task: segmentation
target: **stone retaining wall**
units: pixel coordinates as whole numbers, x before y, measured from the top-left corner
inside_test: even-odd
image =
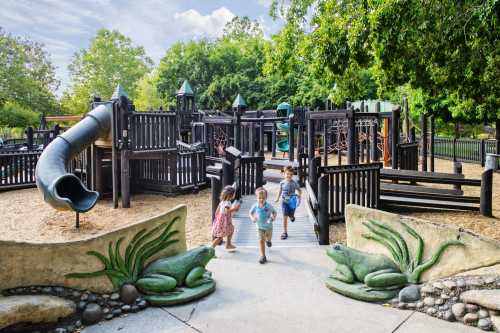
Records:
[[[460,240],[465,243],[465,247],[450,246],[445,251],[439,262],[421,275],[421,282],[450,276],[484,267],[500,267],[500,242],[470,232],[453,225],[443,225],[423,220],[354,205],[348,205],[346,209],[346,223],[347,245],[358,250],[374,253],[382,253],[392,258],[387,249],[373,240],[367,240],[361,236],[368,233],[367,228],[361,223],[373,220],[382,222],[399,231],[407,242],[411,256],[415,254],[416,240],[405,231],[399,222],[403,221],[412,228],[423,238],[425,246],[424,261],[434,253],[442,242],[449,240]],[[494,271],[488,273],[500,273]]]
[[[103,293],[112,291],[112,286],[107,277],[80,279],[68,279],[64,276],[69,273],[80,272],[90,272],[103,269],[102,265],[98,259],[86,253],[91,250],[106,254],[108,253],[108,244],[111,242],[115,243],[119,238],[125,237],[120,250],[123,255],[126,246],[136,233],[145,228],[149,230],[159,225],[179,217],[172,230],[180,231],[175,237],[180,241],[151,258],[152,260],[165,255],[169,256],[186,250],[185,229],[187,210],[186,205],[180,205],[159,215],[113,231],[105,234],[98,235],[82,240],[59,243],[31,243],[8,241],[0,241],[0,290],[25,286],[45,285],[50,286],[62,286],[89,290]]]

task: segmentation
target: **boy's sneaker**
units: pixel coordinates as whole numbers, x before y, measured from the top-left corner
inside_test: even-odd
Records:
[[[290,216],[291,223],[292,222],[296,221],[295,220],[295,216]]]
[[[259,261],[260,264],[263,264],[267,262],[266,256],[262,256]]]
[[[266,241],[266,246],[270,248],[271,246],[272,248],[272,242],[270,241]]]

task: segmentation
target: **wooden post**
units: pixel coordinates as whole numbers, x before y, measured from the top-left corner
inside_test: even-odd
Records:
[[[348,164],[355,164],[356,162],[356,153],[357,149],[356,138],[355,113],[353,109],[349,108],[346,112],[348,126],[347,141],[348,152],[347,153],[348,160]]]
[[[485,140],[483,139],[481,139],[480,144],[480,159],[481,167],[484,167],[485,165],[486,153],[486,149]]]
[[[452,145],[452,157],[454,162],[457,162],[456,146],[457,142],[457,138],[455,138],[457,137],[453,138]]]
[[[435,118],[433,114],[431,114],[429,118],[430,118],[430,171],[433,172],[435,171],[435,149],[434,145],[435,129]]]
[[[388,118],[384,118],[383,139],[383,161],[384,167],[385,167],[389,166],[389,120]]]
[[[121,188],[122,204],[122,208],[130,208],[130,169],[129,150],[122,150],[121,153]]]
[[[288,153],[289,157],[289,161],[293,162],[295,157],[295,151],[294,146],[295,146],[294,119],[294,115],[293,113],[289,115],[289,127],[288,131],[289,151]]]
[[[276,151],[277,135],[277,131],[276,124],[274,121],[272,124],[272,157],[275,157],[276,155]]]
[[[119,112],[118,103],[113,101],[112,112],[111,128],[112,140],[112,195],[113,207],[114,209],[118,208],[118,193],[119,175],[118,154],[117,150],[119,146],[117,128],[117,120],[120,119]]]
[[[422,154],[421,159],[421,165],[422,171],[427,171],[427,119],[427,115],[422,113],[421,118],[421,146],[422,146],[421,150]]]
[[[406,96],[404,96],[403,98],[403,102],[404,122],[404,133],[406,140],[406,142],[411,142],[409,141],[410,135],[410,124],[409,113],[408,100]]]
[[[314,149],[314,122],[313,120],[308,118],[307,121],[308,122],[307,129],[307,144],[308,162],[310,163],[312,159],[313,159],[315,154]]]
[[[212,222],[214,219],[216,210],[220,202],[220,196],[222,189],[222,183],[219,177],[211,177],[211,187],[212,207]]]
[[[317,190],[318,190],[317,186],[318,182],[318,168],[321,164],[321,158],[320,156],[310,159],[309,162],[309,182],[315,193],[317,196]]]
[[[31,126],[26,129],[27,143],[27,147],[28,151],[31,151],[33,149],[34,139],[34,133],[33,126],[32,128]]]
[[[119,115],[120,127],[122,131],[121,136],[121,184],[122,208],[130,208],[130,156],[128,134],[128,123],[127,119],[128,109],[128,99],[124,96],[120,96],[119,103]]]
[[[378,133],[379,115],[377,114],[376,118],[373,120],[371,128],[371,158],[372,162],[377,161],[379,161],[378,150]]]
[[[264,116],[261,116],[260,118],[261,120],[259,128],[259,151],[258,156],[264,156]]]
[[[234,164],[232,162],[225,160],[227,161],[223,161],[222,166],[223,170],[222,179],[222,186],[224,187],[228,185],[232,185],[234,181],[234,172],[235,172],[234,168]]]
[[[453,163],[453,170],[454,174],[458,174],[461,175],[462,173],[462,163],[455,161]],[[461,190],[461,185],[459,184],[454,184],[453,187],[454,189]]]
[[[79,213],[77,210],[76,214],[75,219],[76,228],[79,229],[80,225],[80,222]]]
[[[329,227],[328,204],[328,175],[324,175],[319,178],[318,187],[318,198],[319,212],[318,216],[319,232],[319,245],[329,245]]]
[[[95,169],[94,172],[95,176],[94,181],[94,190],[100,193],[102,193],[104,189],[103,183],[102,168],[102,156],[101,149],[96,146],[94,146],[94,159],[95,157],[94,164]]]
[[[235,116],[235,147],[239,150],[241,151],[242,150],[241,139],[241,114],[239,108],[239,106]]]
[[[392,168],[394,169],[398,169],[398,163],[399,165],[398,156],[398,152],[397,148],[399,143],[400,135],[399,129],[400,111],[401,111],[399,107],[397,109],[393,110],[392,111],[391,133],[392,135],[391,141],[392,147],[391,146],[392,162]]]
[[[482,173],[481,179],[480,202],[480,212],[483,216],[492,217],[492,188],[493,170],[489,169]]]
[[[256,175],[255,173],[256,181],[255,188],[259,188],[259,187],[263,186],[264,182],[263,171],[263,163],[264,159],[263,159],[256,162]]]
[[[244,141],[248,144],[248,152],[250,156],[253,156],[255,152],[255,140],[254,133],[255,133],[254,129],[255,127],[254,122],[252,122],[247,126],[248,130],[248,135],[245,139]]]

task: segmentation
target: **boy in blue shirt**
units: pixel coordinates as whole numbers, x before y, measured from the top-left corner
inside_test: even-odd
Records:
[[[270,248],[272,245],[272,233],[273,223],[276,218],[277,213],[273,206],[267,202],[267,191],[263,187],[259,187],[261,188],[256,189],[256,194],[257,202],[251,208],[249,212],[250,219],[255,223],[257,223],[258,235],[259,235],[260,251],[261,257],[259,261],[260,264],[264,264],[267,260],[265,253],[265,245]]]

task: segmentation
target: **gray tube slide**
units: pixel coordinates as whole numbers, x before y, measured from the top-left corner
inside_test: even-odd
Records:
[[[85,212],[93,208],[99,197],[98,192],[88,190],[78,177],[71,173],[67,172],[66,167],[67,163],[82,151],[99,138],[107,136],[111,128],[112,104],[107,104],[99,105],[86,115],[82,120],[65,132],[60,135],[47,146],[40,157],[36,167],[36,183],[38,188],[42,193],[45,201],[53,207],[59,210],[73,210],[77,212]]]

